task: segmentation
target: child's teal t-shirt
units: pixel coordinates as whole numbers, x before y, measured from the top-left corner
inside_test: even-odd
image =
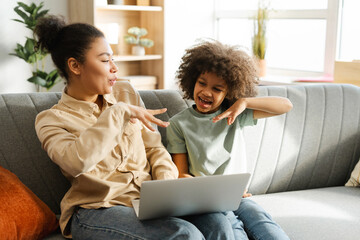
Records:
[[[210,114],[204,114],[197,112],[194,108],[195,104],[193,107],[188,108],[172,117],[169,121],[170,125],[166,128],[167,136],[167,148],[170,153],[188,153],[189,167],[189,172],[195,176],[229,174],[246,172],[246,157],[244,137],[242,131],[243,127],[255,125],[258,121],[253,118],[253,110],[247,109],[239,115],[232,125],[227,125],[227,120],[223,119],[213,124],[212,118],[224,112],[223,108],[214,113]]]

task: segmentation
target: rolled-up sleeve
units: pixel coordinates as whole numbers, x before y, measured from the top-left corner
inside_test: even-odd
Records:
[[[151,166],[151,168],[153,179],[174,179],[178,178],[178,171],[175,164],[174,164],[170,155],[166,149],[161,142],[161,135],[158,131],[153,132],[149,130],[145,127],[143,127],[142,134],[143,140],[145,145],[147,158]]]

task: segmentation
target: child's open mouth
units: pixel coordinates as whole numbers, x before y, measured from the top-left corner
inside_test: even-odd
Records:
[[[199,102],[201,107],[206,108],[204,107],[209,107],[212,103],[212,101],[209,101],[204,99],[200,97],[199,98]]]

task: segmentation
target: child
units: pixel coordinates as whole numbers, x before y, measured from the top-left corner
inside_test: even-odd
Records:
[[[243,127],[255,125],[258,119],[285,113],[292,109],[292,104],[287,98],[277,97],[255,97],[257,93],[257,71],[253,59],[245,52],[233,46],[224,45],[216,41],[204,41],[188,49],[187,49],[177,73],[177,77],[185,98],[194,100],[195,104],[191,107],[179,113],[170,119],[170,125],[167,129],[168,150],[172,155],[173,160],[179,170],[179,177],[188,177],[246,172],[246,165],[245,144],[242,132]],[[243,199],[238,210],[234,212],[240,222],[235,232],[239,239],[249,238],[260,239],[289,239],[284,232],[263,209],[250,199]],[[252,195],[244,193],[244,197]]]

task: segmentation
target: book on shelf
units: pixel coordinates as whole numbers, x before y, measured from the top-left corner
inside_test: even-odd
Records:
[[[128,81],[133,85],[135,89],[140,90],[147,90],[156,89],[157,87],[157,80],[156,76],[140,75],[132,75],[128,76],[123,76],[118,79],[119,81],[123,80],[127,80]]]

